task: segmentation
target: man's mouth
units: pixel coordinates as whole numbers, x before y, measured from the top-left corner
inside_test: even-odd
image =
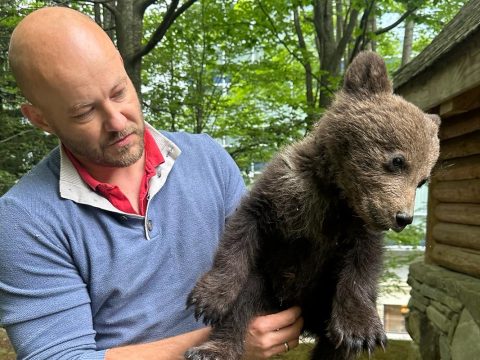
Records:
[[[109,144],[109,146],[123,146],[127,145],[130,141],[135,132],[131,132],[131,133],[116,139]]]

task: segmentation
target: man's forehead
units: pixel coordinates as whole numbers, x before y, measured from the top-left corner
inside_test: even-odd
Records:
[[[46,8],[35,11],[22,20],[12,34],[9,55],[12,69],[23,91],[34,93],[35,89],[30,89],[31,85],[40,84],[54,77],[59,77],[68,72],[69,67],[79,71],[87,65],[89,61],[102,61],[112,61],[111,57],[117,54],[115,47],[103,30],[92,20],[85,15],[70,9],[58,8]]]

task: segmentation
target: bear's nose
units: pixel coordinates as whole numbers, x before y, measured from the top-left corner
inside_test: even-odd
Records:
[[[400,227],[404,227],[412,223],[413,219],[413,216],[403,212],[398,212],[396,215],[396,221],[398,226]]]

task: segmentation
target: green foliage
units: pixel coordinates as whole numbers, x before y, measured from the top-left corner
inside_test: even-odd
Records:
[[[252,162],[261,163],[268,161],[279,148],[305,134],[312,119],[320,118],[323,110],[318,101],[318,94],[322,91],[332,94],[341,83],[341,74],[324,74],[319,57],[321,42],[313,21],[315,15],[310,1],[304,0],[293,1],[278,0],[262,1],[240,0],[232,3],[224,0],[202,0],[194,4],[173,23],[160,44],[142,60],[143,103],[146,119],[158,128],[177,131],[206,132],[228,144],[227,149],[246,174]],[[466,1],[428,0],[376,1],[372,15],[377,19],[377,28],[388,25],[410,8],[419,7],[415,14],[416,34],[413,50],[419,53]],[[12,111],[18,108],[20,100],[5,62],[9,34],[20,18],[33,9],[55,3],[55,1],[3,0],[0,21],[2,57],[0,77],[1,111]],[[388,69],[392,73],[398,68],[401,56],[401,26],[393,30],[377,35],[369,28],[365,36],[375,41],[378,52],[386,58]],[[345,60],[352,49],[356,36],[361,35],[358,25],[366,3],[360,0],[345,2],[339,14],[332,1],[333,16],[332,23],[347,19],[346,14],[354,8],[360,12],[353,38],[349,39]],[[164,13],[164,8],[158,3],[148,8],[144,18],[144,42],[156,28]],[[19,171],[0,169],[16,176],[29,166],[29,159],[12,148],[12,140],[0,142],[1,147],[8,147],[13,152],[6,158],[19,160]],[[89,2],[64,0],[63,3],[92,15],[93,7]],[[40,139],[38,155],[51,146],[51,139],[43,134],[35,133]],[[312,76],[314,103],[308,101],[306,81],[307,73]],[[25,131],[18,111],[17,114],[2,115],[2,119],[17,119],[17,132]],[[296,11],[305,46],[299,46],[298,31],[293,20]],[[32,144],[33,130],[13,139]],[[0,138],[4,140],[14,134],[6,131]],[[324,75],[328,81],[320,86],[319,80]]]
[[[0,195],[7,191],[10,187],[51,149],[57,144],[55,138],[35,129],[23,119],[19,110],[20,104],[24,101],[9,70],[7,58],[8,43],[11,33],[18,22],[33,9],[43,6],[46,2],[32,1],[4,1],[0,10],[0,121],[1,128],[0,135]]]
[[[416,360],[420,359],[420,355],[418,349],[412,341],[389,340],[385,351],[380,348],[370,355],[366,353],[360,356],[358,360]],[[272,357],[275,360],[306,360],[310,359],[311,352],[315,344],[309,342],[299,343],[299,346],[284,354]]]
[[[298,63],[294,63],[286,50],[269,42],[265,34],[265,19],[261,19],[250,2],[237,2],[234,7],[217,0],[208,0],[194,5],[184,16],[176,21],[162,43],[144,59],[144,96],[147,119],[160,128],[193,132],[207,132],[217,139],[224,139],[230,145],[226,148],[245,172],[253,161],[262,162],[269,160],[273,152],[286,143],[304,134],[305,100],[302,90],[304,78]],[[157,21],[158,14],[153,11],[145,17],[147,26]]]
[[[19,112],[8,112],[4,111],[0,113],[0,124],[2,124],[2,130],[0,134],[0,195],[7,191],[21,176],[27,172],[47,154],[57,143],[56,138],[45,133],[35,128],[27,122],[21,119]]]
[[[381,281],[384,285],[381,290],[386,293],[390,293],[404,291],[402,287],[402,281],[396,271],[401,268],[406,266],[411,263],[416,259],[423,256],[423,251],[417,247],[424,243],[425,237],[425,220],[408,226],[402,231],[398,233],[390,230],[385,234],[385,244],[388,246],[408,246],[412,249],[402,251],[401,248],[395,250],[391,249],[387,249],[384,260],[384,271],[381,277]]]
[[[388,231],[385,236],[387,245],[406,245],[415,247],[420,245],[425,239],[425,223],[423,220],[421,223],[413,224],[406,227],[403,231],[398,233],[391,230]]]

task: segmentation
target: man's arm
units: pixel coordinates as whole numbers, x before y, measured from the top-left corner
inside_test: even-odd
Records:
[[[301,316],[301,311],[299,307],[294,307],[275,314],[255,317],[250,323],[245,341],[246,355],[245,360],[249,360],[266,359],[272,356],[286,351],[286,342],[288,345],[288,349],[294,348],[298,345],[300,333],[303,326],[303,320]],[[128,359],[149,360],[183,360],[185,351],[189,348],[200,344],[206,341],[210,332],[210,328],[204,328],[195,331],[149,343],[120,347],[107,350],[105,360],[124,360]]]
[[[198,330],[172,337],[144,344],[132,345],[115,348],[107,350],[105,360],[122,360],[126,359],[151,360],[180,360],[184,359],[183,355],[188,348],[198,345],[203,342],[206,341],[210,332],[210,328],[204,328]]]

